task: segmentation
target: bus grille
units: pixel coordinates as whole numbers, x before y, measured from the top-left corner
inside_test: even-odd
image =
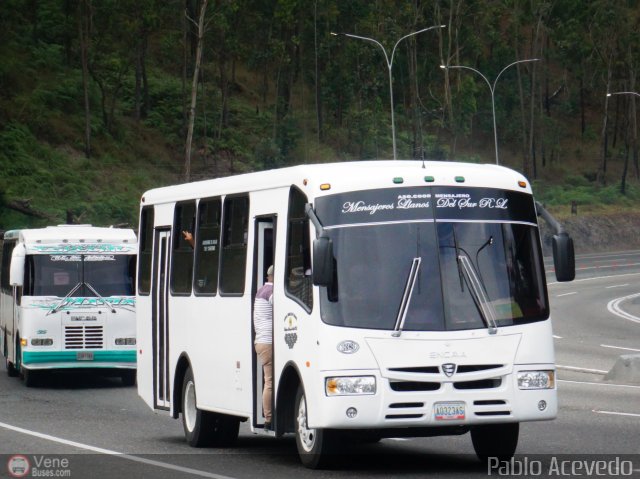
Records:
[[[103,326],[65,326],[65,349],[99,349],[103,348]]]

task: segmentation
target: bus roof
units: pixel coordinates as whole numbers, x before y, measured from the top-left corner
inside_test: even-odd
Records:
[[[4,240],[15,239],[26,244],[90,243],[104,243],[119,244],[123,243],[135,245],[137,241],[135,233],[132,229],[97,227],[89,225],[59,225],[57,226],[50,226],[43,228],[14,230],[6,231],[4,235]]]
[[[308,194],[309,198],[347,191],[406,186],[463,186],[496,188],[520,191],[531,193],[530,184],[523,175],[511,169],[496,165],[437,161],[403,161],[379,160],[302,165],[226,177],[153,189],[145,192],[142,198],[142,204],[155,204],[214,196],[287,187],[295,184]],[[321,190],[320,185],[330,184],[330,190]]]

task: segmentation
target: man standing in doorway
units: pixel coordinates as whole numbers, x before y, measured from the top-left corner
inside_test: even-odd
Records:
[[[254,303],[254,315],[253,319],[255,332],[255,349],[259,359],[263,366],[264,381],[264,385],[262,397],[263,407],[263,412],[265,417],[264,430],[271,429],[272,411],[273,367],[273,351],[272,347],[273,337],[273,264],[267,269],[267,280],[257,292]]]

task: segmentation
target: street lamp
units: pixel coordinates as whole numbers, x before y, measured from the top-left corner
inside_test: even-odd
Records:
[[[632,95],[639,96],[640,98],[640,93],[635,92],[631,91],[623,91],[619,92],[607,93],[606,97],[610,97],[613,95]]]
[[[538,61],[541,60],[536,58],[534,59],[528,59],[516,61],[504,67],[496,77],[492,85],[486,77],[486,76],[476,69],[468,66],[456,65],[440,65],[440,69],[463,69],[470,70],[480,75],[488,85],[491,93],[492,109],[493,122],[494,140],[496,164],[499,164],[498,146],[495,107],[495,89],[497,81],[505,70],[514,65],[521,63]]]
[[[399,43],[403,40],[407,38],[432,29],[439,28],[445,28],[447,25],[437,25],[425,28],[406,35],[399,39],[395,44],[390,59],[386,50],[382,44],[376,40],[368,37],[345,33],[337,33],[331,32],[331,35],[336,36],[345,36],[351,38],[367,41],[373,43],[381,48],[384,55],[388,70],[390,95],[391,117],[392,132],[393,154],[394,161],[397,159],[394,111],[392,73],[392,66],[396,49]]]

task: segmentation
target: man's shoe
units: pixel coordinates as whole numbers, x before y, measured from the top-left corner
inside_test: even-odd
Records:
[[[271,422],[265,422],[264,424],[264,428],[265,432],[267,430],[272,430],[272,426]]]

